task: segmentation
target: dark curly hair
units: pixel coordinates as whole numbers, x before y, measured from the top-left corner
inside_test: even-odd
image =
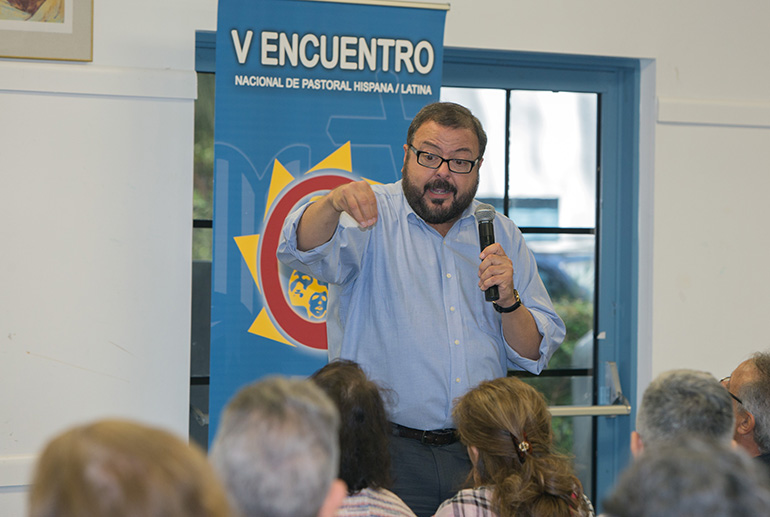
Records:
[[[339,359],[328,364],[313,374],[310,378],[324,390],[338,407],[341,419],[340,436],[340,478],[347,484],[349,494],[354,494],[364,488],[389,488],[391,484],[390,473],[390,458],[388,446],[390,431],[390,426],[381,389],[373,381],[369,380],[362,368],[354,361]]]
[[[487,145],[487,136],[479,119],[473,115],[471,111],[465,107],[455,103],[449,102],[437,102],[424,106],[413,119],[408,129],[406,142],[411,145],[415,134],[420,127],[427,122],[432,121],[444,127],[468,129],[474,132],[478,140],[479,148],[479,157],[483,156]]]

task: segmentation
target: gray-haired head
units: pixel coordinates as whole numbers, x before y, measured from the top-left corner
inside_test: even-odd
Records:
[[[770,507],[770,493],[759,463],[753,460],[742,450],[722,441],[706,440],[698,438],[690,438],[648,449],[623,473],[608,499],[604,501],[604,514],[613,517],[655,517],[666,516],[689,517],[738,517],[767,515]]]
[[[761,454],[770,453],[770,353],[760,352],[753,355],[749,362],[753,368],[746,381],[737,388],[736,396],[743,402],[737,411],[749,411],[754,417],[754,440]]]
[[[243,517],[316,517],[338,472],[339,462],[339,416],[335,405],[323,391],[311,381],[278,377],[270,377],[241,389],[225,407],[210,453],[210,460],[224,482],[234,506],[238,508]]]
[[[691,436],[699,436],[713,439],[727,443],[731,441],[734,428],[734,415],[730,395],[717,379],[708,373],[694,370],[681,369],[664,372],[651,382],[645,391],[637,416],[636,428],[647,452],[649,447],[664,441],[679,440]]]

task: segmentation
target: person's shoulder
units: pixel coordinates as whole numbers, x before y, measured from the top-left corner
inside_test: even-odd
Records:
[[[376,196],[380,197],[389,198],[396,198],[400,197],[403,198],[403,192],[400,181],[392,183],[370,183],[372,189]]]
[[[389,220],[391,215],[397,219],[405,212],[411,211],[403,191],[401,181],[393,183],[382,184],[376,183],[371,185],[373,191],[377,200],[378,205],[378,209],[380,216],[384,216]]]
[[[416,515],[400,497],[388,489],[381,488],[376,490],[378,497],[389,505],[392,515],[412,516]]]
[[[583,493],[582,497],[585,504],[586,512],[586,517],[594,517],[595,515],[595,510],[591,501],[587,495]]]
[[[516,225],[511,218],[505,215],[499,210],[495,207],[495,215],[494,220],[499,223],[507,227],[516,227]],[[475,198],[474,198],[468,208],[466,213],[473,215],[478,207],[484,203]]]
[[[390,491],[385,489],[377,489],[365,488],[360,491],[346,497],[336,514],[337,517],[362,517],[383,515],[387,515],[397,517],[415,517],[415,515],[411,510],[397,495]]]
[[[445,501],[440,506],[435,515],[437,517],[447,517],[459,515],[469,517],[493,517],[497,515],[493,503],[491,489],[484,487],[479,488],[470,488],[461,490],[451,498]]]
[[[514,229],[518,229],[518,227],[514,221],[509,217],[497,211],[496,219],[506,230],[513,231]]]
[[[500,243],[507,251],[511,246],[518,247],[523,241],[520,229],[513,220],[501,212],[496,210],[494,219],[495,237],[496,241]],[[472,219],[475,217],[475,210],[482,203],[475,198],[465,213]],[[475,219],[473,225],[475,228]]]

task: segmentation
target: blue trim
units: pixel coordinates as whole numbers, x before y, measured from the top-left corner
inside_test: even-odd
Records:
[[[215,73],[216,35],[216,31],[196,31],[195,38],[196,43],[195,56],[195,60],[196,72],[209,73]]]
[[[637,339],[638,259],[639,171],[638,162],[639,118],[639,88],[640,66],[618,70],[612,90],[602,95],[601,132],[601,186],[600,197],[603,207],[600,222],[600,279],[598,305],[598,330],[605,332],[606,337],[598,343],[596,359],[600,366],[611,360],[616,362],[626,398],[634,402],[637,397]],[[630,416],[597,419],[596,436],[596,498],[599,503],[603,500],[630,459],[630,433],[634,428],[635,408]]]
[[[602,93],[615,86],[614,79],[619,71],[638,68],[639,61],[626,58],[608,58],[602,57],[491,50],[481,50],[447,47],[444,50],[444,85],[451,86],[514,88],[519,89],[589,92]]]

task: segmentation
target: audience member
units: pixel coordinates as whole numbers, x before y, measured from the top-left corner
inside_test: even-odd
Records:
[[[691,436],[700,436],[728,443],[732,440],[734,420],[731,397],[721,384],[709,373],[685,369],[679,369],[662,373],[652,381],[645,391],[637,415],[637,430],[632,432],[631,441],[631,450],[635,457],[641,454],[644,449],[656,446],[661,443]]]
[[[483,382],[458,400],[452,413],[461,442],[468,447],[473,467],[468,481],[472,488],[462,490],[439,507],[435,517],[482,516],[520,517],[572,517],[593,515],[593,508],[575,474],[570,459],[554,450],[550,413],[542,394],[522,381],[511,376]]]
[[[340,439],[340,478],[347,484],[348,494],[337,513],[337,517],[375,516],[379,515],[396,516],[415,516],[402,500],[388,489],[391,485],[390,470],[390,454],[387,446],[391,429],[381,392],[378,386],[370,380],[358,364],[349,360],[335,360],[313,374],[312,378],[330,397],[336,404],[341,416]]]
[[[79,426],[60,434],[47,444],[37,463],[30,492],[29,517],[136,517],[153,516],[176,517],[225,517],[230,515],[226,494],[201,450],[166,431],[125,420],[104,420]]]
[[[734,441],[765,466],[766,471],[770,474],[770,353],[760,352],[740,364],[732,373],[730,377],[726,378],[722,382],[734,400],[735,421]]]
[[[210,460],[221,477],[230,496],[232,505],[240,511],[242,517],[326,517],[333,516],[346,494],[345,483],[336,478],[339,465],[339,416],[334,404],[322,390],[309,380],[290,379],[276,376],[267,378],[242,388],[225,407],[210,453]]]
[[[721,441],[698,438],[689,438],[650,447],[622,474],[618,483],[604,505],[606,517],[743,517],[768,515],[770,507],[770,493],[757,468],[744,451]]]

